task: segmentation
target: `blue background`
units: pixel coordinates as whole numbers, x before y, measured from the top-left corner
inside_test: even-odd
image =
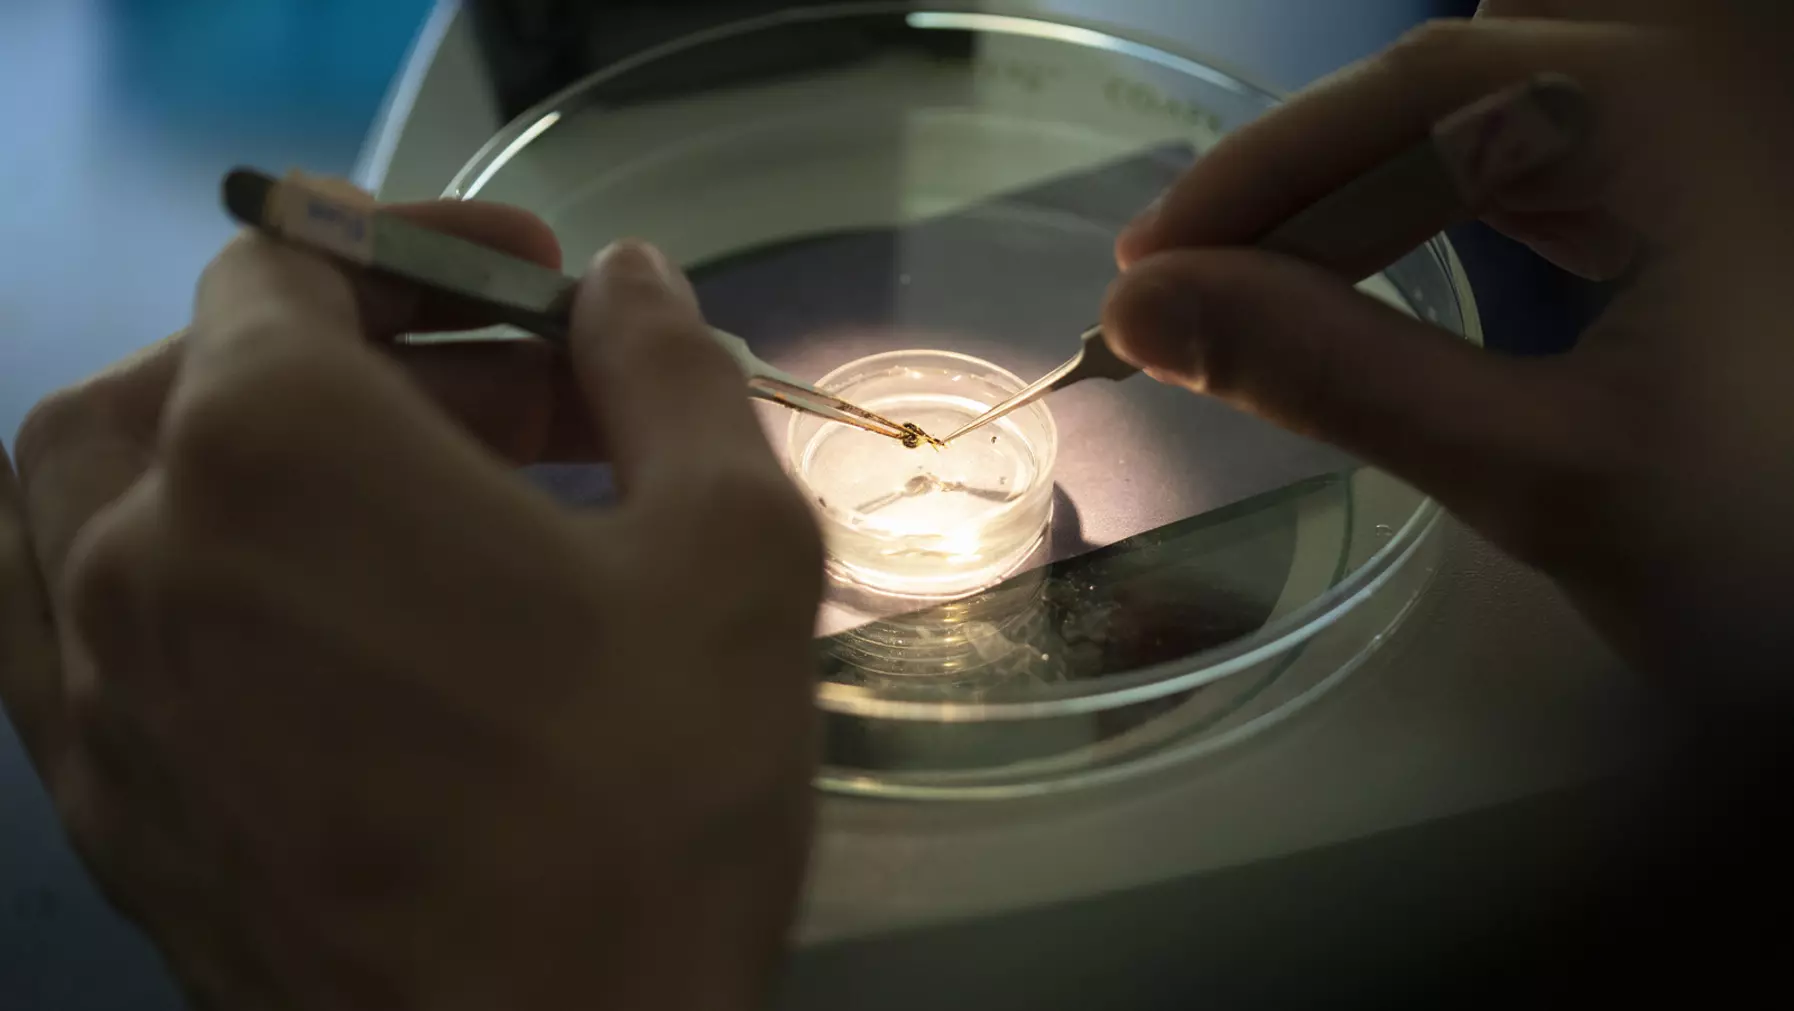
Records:
[[[185,325],[194,278],[235,229],[219,208],[217,187],[224,170],[237,163],[348,174],[389,82],[431,4],[421,0],[0,0],[0,195],[0,429],[8,442],[29,406],[43,395]],[[9,728],[0,723],[0,1011],[160,1010],[183,1006],[152,948],[106,906],[83,874]]]

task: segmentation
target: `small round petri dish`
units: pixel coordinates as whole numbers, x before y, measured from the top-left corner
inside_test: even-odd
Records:
[[[792,414],[787,439],[790,470],[810,498],[823,530],[830,569],[839,578],[877,593],[916,598],[956,598],[1000,583],[1036,552],[1051,518],[1057,433],[1048,407],[1037,401],[942,448],[925,443],[912,447],[887,437],[804,414]],[[891,420],[913,423],[929,434],[946,435],[1021,389],[1025,382],[1005,369],[971,356],[938,350],[898,350],[850,362],[819,380],[818,387]]]
[[[1275,94],[1173,43],[992,3],[849,4],[787,12],[697,33],[605,68],[519,117],[462,168],[446,195],[508,202],[535,211],[555,229],[570,264],[625,236],[648,237],[691,275],[711,323],[743,337],[775,367],[918,420],[952,408],[932,379],[880,384],[881,355],[939,348],[971,382],[995,384],[965,398],[976,404],[1069,358],[1114,277],[1113,239],[1143,205],[1222,137],[1275,105]],[[1439,508],[1392,476],[1190,394],[1140,379],[1083,383],[1049,397],[1051,414],[1015,420],[977,475],[1028,486],[1012,501],[983,502],[936,486],[971,477],[917,467],[930,451],[871,445],[768,409],[767,437],[823,511],[836,575],[818,625],[816,701],[826,725],[821,787],[854,795],[956,801],[1006,799],[1111,783],[1242,746],[1321,699],[1390,638],[1426,590],[1438,552]],[[1439,236],[1360,286],[1365,293],[1437,326],[1440,340],[1481,341],[1473,296],[1450,244]],[[937,543],[927,571],[908,568],[888,550],[918,512],[956,509],[978,536],[961,550]],[[865,508],[920,476],[930,483],[902,508]],[[1043,535],[1038,491],[1050,491]]]

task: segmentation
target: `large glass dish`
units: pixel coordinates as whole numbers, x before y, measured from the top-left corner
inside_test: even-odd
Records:
[[[1272,94],[1164,43],[1034,17],[885,4],[794,11],[697,34],[601,71],[513,122],[459,173],[448,195],[506,201],[537,211],[556,229],[573,264],[622,236],[647,236],[693,274],[713,323],[742,334],[772,363],[811,380],[866,354],[923,346],[977,356],[1028,378],[1068,355],[1114,272],[1109,250],[1115,231],[1192,157],[1276,102]],[[1215,751],[1291,715],[1351,672],[1405,616],[1433,570],[1436,506],[1392,477],[1268,429],[1206,401],[1138,379],[1055,394],[1060,446],[1049,558],[968,599],[894,606],[836,591],[820,623],[818,702],[828,723],[823,786],[868,795],[950,799],[1010,797],[1100,783]],[[1364,285],[1366,292],[1479,342],[1472,297],[1442,237]],[[768,416],[769,438],[782,450],[790,417]]]

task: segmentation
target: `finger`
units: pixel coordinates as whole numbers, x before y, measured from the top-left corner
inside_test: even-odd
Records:
[[[1567,367],[1556,361],[1527,361],[1493,356],[1366,296],[1319,268],[1267,253],[1235,249],[1167,252],[1142,260],[1117,282],[1105,307],[1104,324],[1117,351],[1161,379],[1212,395],[1294,431],[1328,441],[1418,487],[1519,551],[1542,552],[1532,529],[1501,528],[1533,513],[1541,489],[1576,480],[1580,469],[1618,459],[1620,413],[1593,401]]]
[[[77,386],[53,395],[30,414],[18,435],[20,478],[36,554],[52,600],[57,598],[69,549],[95,513],[121,496],[152,462],[165,402],[195,340],[186,332],[166,339]],[[274,345],[297,340],[321,342],[331,334],[359,337],[358,321],[370,301],[390,331],[486,322],[447,304],[426,299],[401,312],[392,303],[381,309],[378,291],[362,291],[322,260],[248,234],[235,242],[210,268],[211,296],[202,289],[197,319],[209,334],[248,334]],[[461,353],[449,367],[424,364],[432,348],[401,353],[422,379],[421,385],[480,439],[516,462],[532,462],[551,448],[568,459],[590,458],[595,452],[590,425],[576,426],[555,410],[556,402],[577,405],[577,399],[553,395],[572,386],[563,364],[552,364],[538,352],[508,351],[478,357]],[[549,229],[531,214],[496,205],[441,201],[396,207],[394,212],[474,241],[484,242],[556,267],[560,252]]]
[[[1117,256],[1123,267],[1162,249],[1248,244],[1319,199],[1425,137],[1434,123],[1478,98],[1533,75],[1553,71],[1567,74],[1583,85],[1602,114],[1602,134],[1627,129],[1615,117],[1630,69],[1648,47],[1642,31],[1621,26],[1497,20],[1435,22],[1389,49],[1310,88],[1281,107],[1223,139],[1117,240]]]
[[[387,352],[421,388],[470,435],[513,464],[605,460],[604,438],[571,372],[568,355],[556,348],[538,341],[493,340],[389,345]]]
[[[64,561],[77,536],[96,512],[118,498],[140,477],[153,458],[155,436],[169,388],[184,356],[185,334],[175,334],[73,387],[56,392],[34,407],[23,422],[16,440],[18,475],[28,529],[50,602],[59,601]]]
[[[710,336],[688,282],[650,245],[623,241],[598,254],[581,284],[572,313],[570,350],[577,379],[607,436],[619,484],[626,495],[662,484],[673,486],[681,473],[712,470],[719,463],[774,475],[781,472],[747,399],[743,375],[732,357]]]
[[[62,723],[61,669],[54,622],[27,525],[25,504],[9,458],[0,446],[0,702],[41,775],[48,776],[51,756],[57,752]]]
[[[208,337],[254,331],[258,344],[273,340],[312,342],[328,335],[341,339],[388,338],[404,331],[471,327],[491,323],[491,318],[453,298],[340,265],[328,259],[251,231],[239,235],[210,265],[200,281],[195,307],[195,332]],[[389,207],[380,212],[401,215],[427,227],[558,268],[560,252],[550,229],[526,211],[501,205],[452,200]]]

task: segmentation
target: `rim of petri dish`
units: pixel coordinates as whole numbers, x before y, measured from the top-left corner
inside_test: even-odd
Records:
[[[932,722],[988,722],[1029,720],[1086,714],[1136,705],[1205,685],[1297,650],[1376,593],[1436,527],[1442,511],[1435,501],[1422,496],[1414,511],[1369,559],[1311,600],[1239,639],[1186,656],[1095,680],[1038,686],[1034,698],[1001,702],[889,699],[855,686],[821,682],[816,691],[817,705],[833,713],[875,719]],[[971,10],[949,4],[876,2],[831,4],[787,10],[719,25],[649,48],[592,73],[522,113],[484,144],[444,189],[445,198],[473,199],[505,165],[569,114],[592,102],[590,92],[608,81],[691,48],[795,24],[832,19],[902,15],[911,29],[1018,35],[1095,49],[1151,63],[1274,105],[1285,96],[1216,60],[1146,33],[988,3]],[[1430,239],[1424,247],[1448,281],[1466,332],[1461,339],[1480,344],[1480,322],[1460,261],[1443,235]]]
[[[916,348],[882,352],[847,362],[816,381],[816,387],[831,393],[839,377],[850,374],[859,379],[873,378],[867,372],[889,364],[909,364],[919,358],[965,362],[980,374],[1000,379],[1009,386],[1012,394],[1025,387],[1026,382],[1009,370],[976,356],[940,349]],[[1050,476],[1058,451],[1057,426],[1046,403],[1038,401],[1025,409],[1039,408],[1049,438],[1043,454],[1036,446],[1038,469]],[[1035,497],[1037,489],[1032,486],[1027,494],[990,511],[987,516],[998,517],[1020,510],[1029,498]],[[787,428],[788,442],[803,422],[803,416],[794,415]],[[796,463],[796,455],[794,445],[788,451]]]

